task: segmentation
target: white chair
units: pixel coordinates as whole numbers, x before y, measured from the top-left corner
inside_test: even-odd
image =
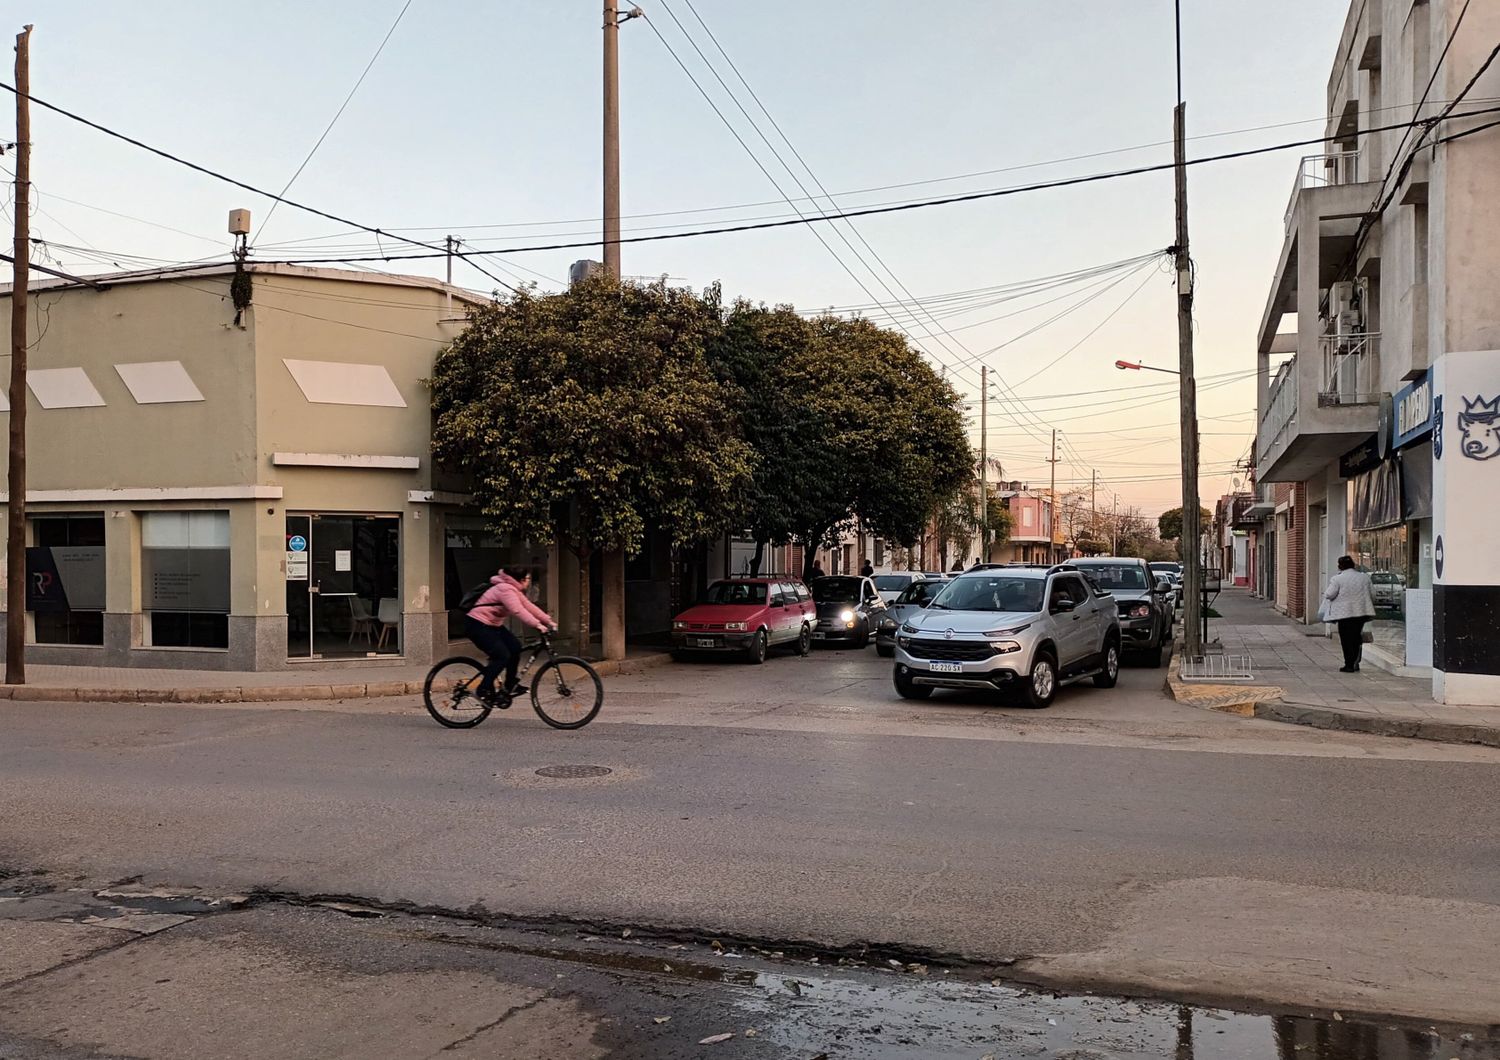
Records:
[[[349,604],[351,625],[349,639],[351,645],[357,637],[363,637],[367,643],[373,640],[375,635],[375,617],[370,611],[368,603],[363,597],[352,596],[347,598]]]
[[[387,641],[387,637],[396,634],[400,617],[397,598],[381,598],[378,603],[376,620],[380,625],[379,637],[376,643],[376,651],[383,650]]]

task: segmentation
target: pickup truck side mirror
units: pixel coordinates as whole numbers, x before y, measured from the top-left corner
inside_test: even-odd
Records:
[[[1062,598],[1054,601],[1051,606],[1052,613],[1067,613],[1076,610],[1077,605],[1075,601],[1069,598]]]
[[[1170,580],[1165,577],[1160,577],[1156,579],[1155,587],[1155,591],[1160,594],[1168,593],[1172,591],[1172,585]]]

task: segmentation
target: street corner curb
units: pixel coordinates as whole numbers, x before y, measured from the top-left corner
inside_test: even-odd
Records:
[[[1409,717],[1394,717],[1360,713],[1294,702],[1279,701],[1256,703],[1254,714],[1257,718],[1333,731],[1338,731],[1457,744],[1466,744],[1500,748],[1500,727]]]
[[[1166,691],[1177,702],[1202,709],[1244,717],[1259,717],[1261,704],[1278,702],[1284,694],[1283,690],[1276,686],[1203,684],[1182,681],[1179,677],[1169,674],[1166,680]]]

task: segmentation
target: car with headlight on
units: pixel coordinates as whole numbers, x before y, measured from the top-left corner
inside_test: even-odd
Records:
[[[893,682],[902,698],[927,699],[936,688],[1018,692],[1027,705],[1038,708],[1050,706],[1061,684],[1092,677],[1096,687],[1113,688],[1118,680],[1121,638],[1116,601],[1067,564],[1051,567],[1003,567],[969,572],[952,579],[926,607],[907,617],[897,628]]]
[[[1111,594],[1118,606],[1123,649],[1128,657],[1133,656],[1153,668],[1162,666],[1170,656],[1175,616],[1172,586],[1168,578],[1154,574],[1145,559],[1124,557],[1091,557],[1070,562],[1096,585]]]
[[[710,584],[701,601],[675,617],[672,626],[672,655],[681,661],[698,654],[743,654],[751,663],[763,663],[772,647],[788,646],[804,656],[810,651],[815,616],[811,593],[799,579],[777,576],[727,578]]]
[[[876,640],[877,653],[883,657],[892,657],[895,651],[896,637],[899,626],[911,615],[926,607],[941,593],[948,583],[948,579],[923,577],[911,583],[887,608],[887,614],[877,629]]]
[[[835,575],[812,579],[810,588],[816,608],[816,623],[811,632],[815,642],[839,642],[850,643],[859,648],[866,647],[874,637],[886,612],[886,605],[870,577]]]

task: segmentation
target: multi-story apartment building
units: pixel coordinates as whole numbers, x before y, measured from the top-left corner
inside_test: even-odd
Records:
[[[1374,577],[1378,610],[1372,656],[1389,668],[1415,675],[1431,671],[1435,699],[1457,703],[1500,703],[1500,522],[1486,514],[1500,480],[1500,300],[1494,296],[1500,264],[1500,131],[1490,101],[1500,96],[1500,5],[1447,0],[1353,0],[1337,49],[1327,91],[1327,148],[1300,161],[1285,215],[1284,239],[1258,335],[1259,372],[1256,479],[1275,490],[1258,494],[1254,511],[1265,513],[1260,584],[1289,615],[1315,622],[1320,597],[1339,555],[1350,554]]]

